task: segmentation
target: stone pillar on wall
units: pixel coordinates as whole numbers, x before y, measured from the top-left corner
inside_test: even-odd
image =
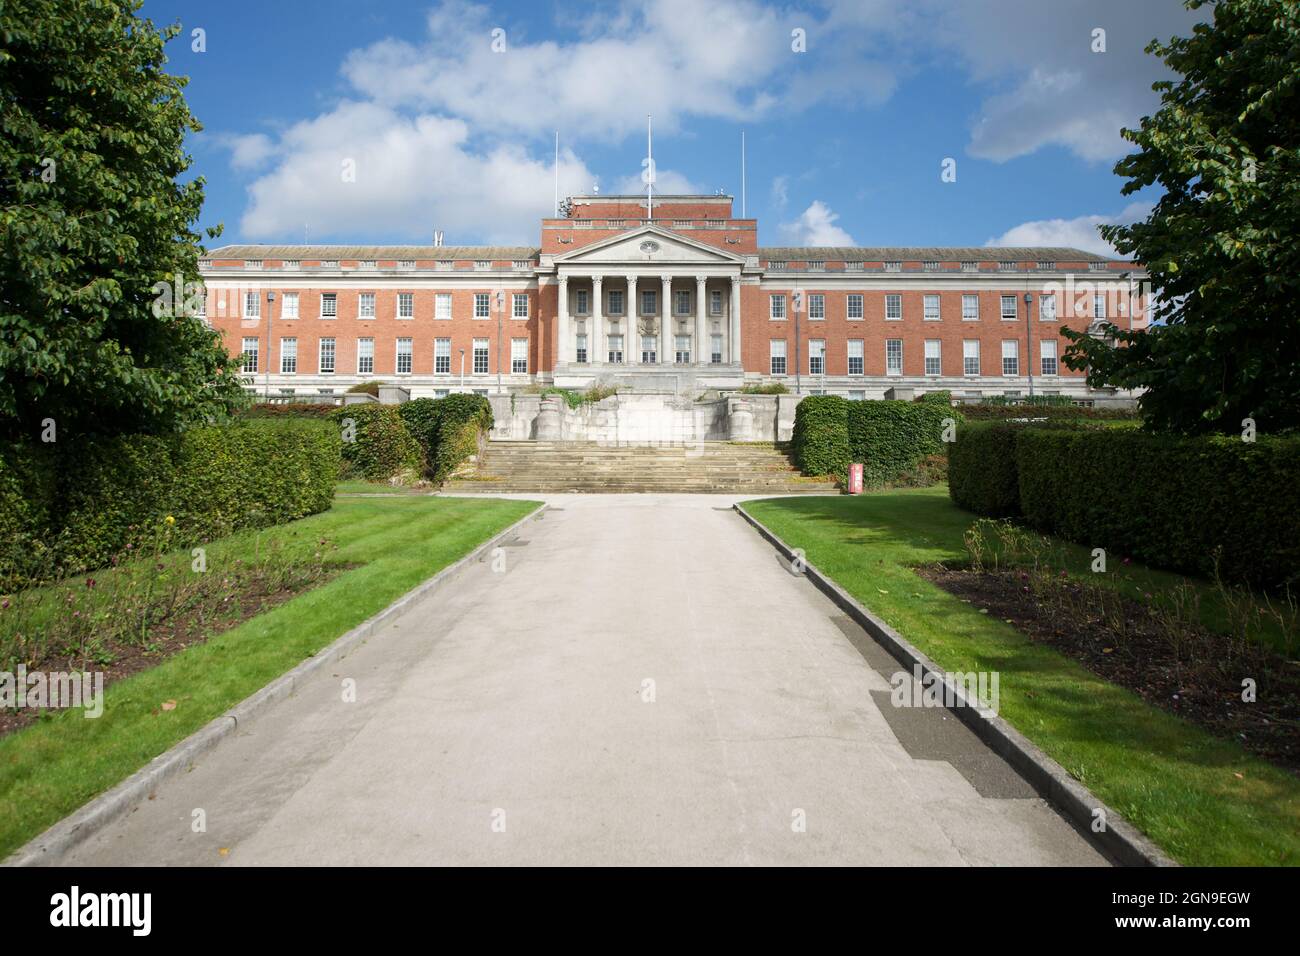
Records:
[[[706,301],[706,277],[696,275],[696,315],[694,341],[695,355],[695,365],[707,365],[709,361],[709,350],[706,344],[707,336]]]
[[[558,283],[557,332],[557,365],[571,362],[571,340],[568,295],[568,276],[560,276]]]
[[[637,277],[630,274],[627,278],[628,288],[625,306],[625,315],[626,333],[624,337],[624,360],[627,365],[631,366],[640,364],[640,355],[637,340]]]
[[[562,440],[564,399],[560,395],[550,394],[542,397],[537,420],[537,440],[550,441]]]
[[[602,281],[602,276],[593,276],[593,299],[588,337],[588,360],[593,366],[604,363],[604,355],[601,344],[604,337],[604,323]]]
[[[730,441],[753,441],[754,429],[754,413],[752,403],[745,399],[733,397],[729,400],[728,409],[728,436]]]
[[[659,354],[660,364],[667,365],[672,363],[672,316],[671,289],[672,276],[665,275],[661,277],[662,292],[661,312]]]
[[[740,292],[740,275],[731,278],[730,312],[729,317],[728,354],[732,363],[738,364],[742,363],[741,339]]]

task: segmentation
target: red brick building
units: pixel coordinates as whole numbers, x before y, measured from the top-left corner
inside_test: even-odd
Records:
[[[755,219],[735,218],[727,196],[656,196],[651,210],[643,196],[577,196],[566,202],[566,217],[542,220],[540,247],[233,245],[216,249],[200,264],[207,288],[206,316],[234,354],[243,353],[249,387],[273,396],[335,394],[367,379],[405,385],[414,397],[464,390],[492,393],[539,383],[581,387],[598,382],[678,392],[779,380],[806,393],[825,391],[857,398],[883,397],[887,391],[949,389],[959,396],[1022,395],[1034,392],[1089,397],[1081,375],[1063,368],[1063,325],[1085,330],[1102,321],[1141,328],[1146,322],[1137,291],[1146,275],[1131,264],[1068,248],[961,248],[759,247]]]

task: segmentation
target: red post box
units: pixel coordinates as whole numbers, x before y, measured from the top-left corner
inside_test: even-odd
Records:
[[[849,493],[854,495],[861,494],[863,490],[863,481],[864,465],[860,463],[851,463],[849,466],[848,479],[848,489]]]

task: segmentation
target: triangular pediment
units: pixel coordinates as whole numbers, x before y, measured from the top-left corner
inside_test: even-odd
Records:
[[[556,264],[620,264],[624,263],[705,264],[744,264],[745,256],[729,252],[660,227],[646,225],[553,257]]]

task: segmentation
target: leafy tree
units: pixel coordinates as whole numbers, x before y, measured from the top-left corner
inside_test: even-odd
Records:
[[[54,419],[58,438],[89,432],[164,431],[222,414],[242,400],[235,362],[223,350],[218,335],[196,318],[199,238],[193,230],[203,200],[203,180],[179,181],[192,162],[182,145],[186,131],[201,129],[181,96],[186,80],[165,73],[164,43],[180,30],[178,25],[161,30],[136,15],[140,0],[5,0],[0,3],[0,436],[35,438],[47,418]],[[174,287],[171,296],[160,296],[156,283]]]
[[[1165,192],[1146,222],[1101,228],[1104,237],[1145,265],[1160,306],[1157,325],[1142,333],[1109,328],[1113,343],[1062,330],[1073,341],[1063,359],[1071,369],[1089,369],[1089,384],[1148,389],[1140,404],[1149,427],[1177,432],[1240,431],[1244,417],[1253,417],[1260,429],[1276,431],[1300,425],[1300,82],[1300,5],[1291,0],[1223,0],[1213,5],[1213,23],[1197,24],[1190,37],[1150,43],[1146,52],[1160,56],[1182,79],[1153,85],[1161,94],[1161,108],[1123,135],[1140,149],[1117,163],[1115,173],[1127,177],[1125,195],[1157,183]],[[1189,9],[1204,6],[1203,0],[1188,0]]]

